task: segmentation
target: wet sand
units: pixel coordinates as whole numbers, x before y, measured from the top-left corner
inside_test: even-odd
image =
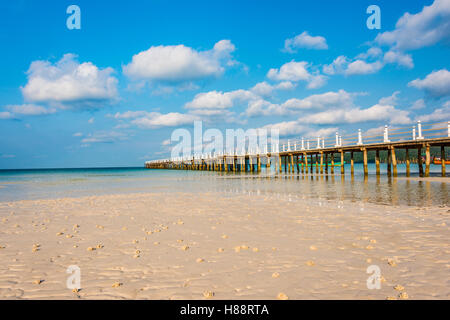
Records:
[[[153,193],[141,194],[106,195],[48,200],[28,200],[0,203],[0,299],[369,299],[450,299],[450,208],[446,206],[437,207],[387,206],[366,203],[303,199],[299,196],[255,195],[228,195],[221,193]],[[81,290],[74,292],[66,287],[67,267],[77,265],[81,271]],[[381,289],[368,290],[366,268],[376,264],[381,270]]]

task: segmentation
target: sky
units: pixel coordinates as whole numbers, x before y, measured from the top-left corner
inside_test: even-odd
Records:
[[[135,166],[142,166],[146,160],[170,156],[172,132],[178,128],[192,129],[194,121],[203,121],[203,129],[278,128],[281,138],[332,136],[336,130],[344,134],[362,129],[365,134],[384,126],[397,127],[413,125],[416,121],[435,122],[450,120],[450,0],[346,1],[154,1],[80,1],[17,1],[0,2],[0,169]],[[69,29],[66,22],[72,14],[66,12],[70,4],[80,7],[80,29]],[[372,14],[366,11],[371,4],[380,7],[380,29],[369,29],[366,22]]]

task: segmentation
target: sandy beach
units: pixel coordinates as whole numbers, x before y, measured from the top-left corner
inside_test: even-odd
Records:
[[[221,193],[136,193],[47,200],[25,200],[0,203],[0,299],[450,299],[450,211],[448,206],[419,207],[407,206],[388,206],[359,202],[303,199],[299,196],[227,194]],[[77,293],[66,287],[67,269],[72,264],[81,269],[81,288]],[[378,265],[381,271],[381,289],[368,290],[366,281],[369,276],[366,270],[369,265]]]

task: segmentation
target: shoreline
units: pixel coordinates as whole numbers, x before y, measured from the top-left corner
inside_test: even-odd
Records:
[[[137,193],[40,200],[23,200],[0,203],[1,230],[0,243],[0,299],[251,299],[275,299],[283,293],[290,299],[368,299],[405,298],[407,294],[410,299],[449,299],[450,291],[446,285],[450,264],[449,231],[448,227],[450,212],[447,207],[382,206],[362,201],[313,199],[264,195],[230,195],[212,192],[198,194],[184,193]],[[81,290],[75,293],[66,287],[66,268],[71,265],[78,265],[81,270]],[[369,290],[366,286],[368,265],[377,265],[381,268],[382,282],[380,290]]]

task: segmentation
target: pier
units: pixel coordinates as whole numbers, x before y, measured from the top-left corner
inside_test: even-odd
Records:
[[[406,176],[410,176],[411,165],[417,165],[419,170],[419,176],[427,178],[430,174],[430,166],[432,162],[430,148],[440,148],[439,157],[433,159],[433,164],[441,166],[441,176],[446,177],[446,150],[450,145],[450,121],[434,123],[418,123],[412,126],[392,128],[387,127],[369,130],[370,134],[363,134],[361,130],[354,134],[340,136],[338,132],[332,137],[302,138],[298,140],[288,140],[283,143],[268,145],[261,147],[265,152],[249,150],[219,152],[167,159],[146,161],[145,167],[151,169],[164,169],[197,170],[232,172],[253,172],[258,173],[264,170],[269,173],[272,167],[276,173],[303,174],[335,174],[336,169],[341,175],[345,174],[345,158],[349,159],[351,175],[354,174],[355,155],[362,154],[363,169],[364,177],[368,176],[369,151],[373,156],[373,152],[377,176],[381,175],[380,166],[380,153],[386,153],[387,175],[395,177],[398,175],[397,156],[399,150],[405,151]]]

